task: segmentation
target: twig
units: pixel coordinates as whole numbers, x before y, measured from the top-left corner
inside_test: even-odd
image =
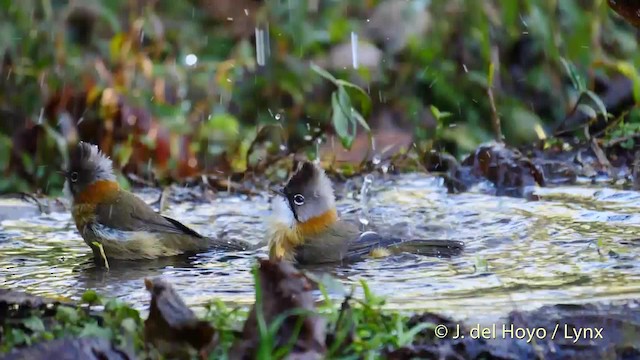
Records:
[[[25,192],[19,192],[20,196],[21,196],[23,201],[28,202],[30,202],[27,200],[32,200],[37,206],[39,211],[42,213],[49,213],[49,206],[44,204],[40,201],[33,195]]]
[[[159,213],[163,213],[164,211],[167,207],[167,203],[171,189],[170,187],[166,187],[162,189],[159,200]]]
[[[487,91],[488,96],[492,114],[492,124],[496,141],[500,143],[504,142],[502,133],[501,128],[501,124],[496,105],[493,90],[493,83],[495,67],[493,60],[490,65],[489,74],[489,81]]]
[[[604,145],[605,148],[608,148],[635,138],[640,138],[640,134],[635,133],[637,134],[632,134],[616,138],[611,140],[605,144]]]
[[[632,174],[633,180],[633,188],[636,190],[640,190],[640,150],[636,150],[634,157]]]
[[[589,135],[588,126],[587,124],[584,129],[585,129],[585,135],[588,140],[589,138],[590,146],[597,158],[600,165],[606,168],[607,174],[610,175],[611,163],[610,163],[601,147],[600,147],[596,138]]]
[[[110,269],[109,265],[108,260],[104,251],[104,249],[101,243],[97,242],[93,242],[92,244],[98,248],[106,269],[108,270]]]

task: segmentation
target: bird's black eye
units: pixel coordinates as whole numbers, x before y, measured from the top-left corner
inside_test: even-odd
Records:
[[[293,198],[293,201],[295,205],[300,206],[304,204],[304,196],[300,194],[295,194]]]
[[[70,175],[70,180],[73,182],[77,182],[78,178],[78,173],[76,172],[72,172]]]

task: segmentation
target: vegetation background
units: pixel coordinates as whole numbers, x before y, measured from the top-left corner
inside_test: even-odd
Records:
[[[495,121],[498,117],[506,144],[517,146],[548,139],[560,131],[584,138],[583,123],[572,124],[576,111],[591,120],[604,119],[607,125],[596,130],[605,142],[615,138],[626,148],[635,147],[635,134],[640,128],[640,91],[638,30],[615,13],[604,0],[440,1],[418,0],[267,0],[111,1],[0,0],[0,171],[0,192],[35,191],[54,193],[61,189],[63,180],[57,170],[64,164],[67,147],[79,139],[99,144],[124,173],[155,181],[178,180],[204,173],[222,177],[248,173],[262,175],[270,164],[294,152],[330,158],[339,163],[357,163],[408,151],[418,158],[433,148],[461,157],[485,141],[500,137]],[[612,108],[602,92],[609,90],[628,101],[621,109]]]

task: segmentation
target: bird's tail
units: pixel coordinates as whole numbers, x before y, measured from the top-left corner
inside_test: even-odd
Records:
[[[349,258],[358,258],[364,256],[384,257],[389,253],[395,253],[406,252],[428,256],[449,257],[459,255],[464,249],[464,242],[455,240],[451,240],[431,239],[433,240],[419,239],[405,240],[398,238],[394,238],[384,237],[374,232],[368,232],[361,234],[358,240],[350,244],[348,254]]]
[[[465,245],[463,241],[440,239],[414,239],[410,240],[394,239],[383,239],[384,246],[395,252],[405,252],[429,256],[438,256],[449,257],[459,255],[463,250]]]
[[[241,251],[252,250],[255,246],[245,241],[237,240],[231,241],[222,239],[214,238],[208,238],[209,245],[212,250],[223,251]]]

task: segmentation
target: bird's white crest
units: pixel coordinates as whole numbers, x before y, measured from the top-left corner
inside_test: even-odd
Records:
[[[88,144],[89,153],[84,155],[83,157],[86,164],[94,169],[95,179],[93,180],[109,180],[114,181],[116,180],[112,165],[112,160],[107,156],[99,149],[97,145]],[[84,148],[87,149],[86,145]]]
[[[325,211],[335,207],[335,196],[333,186],[331,181],[324,171],[319,165],[315,164],[317,172],[316,186],[316,190],[314,190],[314,194],[316,194],[319,196],[325,197],[325,203],[328,208],[323,210]]]

